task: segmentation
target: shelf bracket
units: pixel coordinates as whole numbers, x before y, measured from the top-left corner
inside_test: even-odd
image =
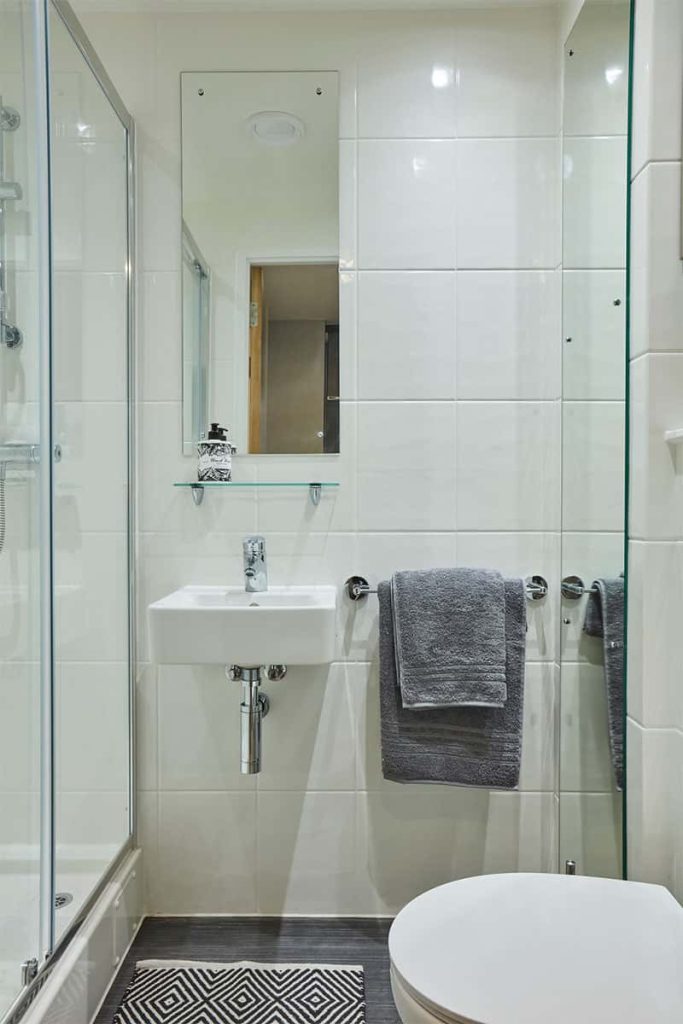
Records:
[[[202,504],[204,497],[205,487],[201,484],[192,484],[191,489],[192,497],[194,505],[198,507]]]
[[[317,507],[320,503],[322,490],[322,485],[318,482],[311,482],[309,485],[309,496],[312,504]]]

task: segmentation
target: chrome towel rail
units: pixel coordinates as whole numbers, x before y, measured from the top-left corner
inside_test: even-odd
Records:
[[[346,580],[344,586],[348,597],[353,601],[359,601],[365,599],[368,595],[377,594],[377,589],[370,586],[366,578],[359,575],[353,575]],[[546,579],[540,575],[535,574],[525,578],[524,582],[527,599],[531,601],[541,600],[547,596],[549,589]]]

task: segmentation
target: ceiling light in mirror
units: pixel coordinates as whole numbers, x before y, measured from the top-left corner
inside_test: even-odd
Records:
[[[270,146],[281,147],[293,145],[305,134],[305,125],[301,119],[290,113],[279,111],[261,111],[249,117],[247,121],[248,131],[260,142]]]

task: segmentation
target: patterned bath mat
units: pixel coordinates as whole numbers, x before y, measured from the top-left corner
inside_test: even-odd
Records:
[[[114,1024],[365,1024],[365,1012],[363,967],[347,966],[283,964],[261,964],[247,961],[225,964],[190,961],[140,961],[136,966],[135,973],[114,1019]]]

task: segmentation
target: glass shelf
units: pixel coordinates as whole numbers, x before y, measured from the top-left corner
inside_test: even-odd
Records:
[[[320,502],[322,488],[337,488],[341,485],[337,482],[309,481],[216,481],[184,481],[174,483],[173,487],[182,487],[191,489],[195,505],[200,505],[203,500],[205,488],[307,488],[311,502],[317,506]]]

